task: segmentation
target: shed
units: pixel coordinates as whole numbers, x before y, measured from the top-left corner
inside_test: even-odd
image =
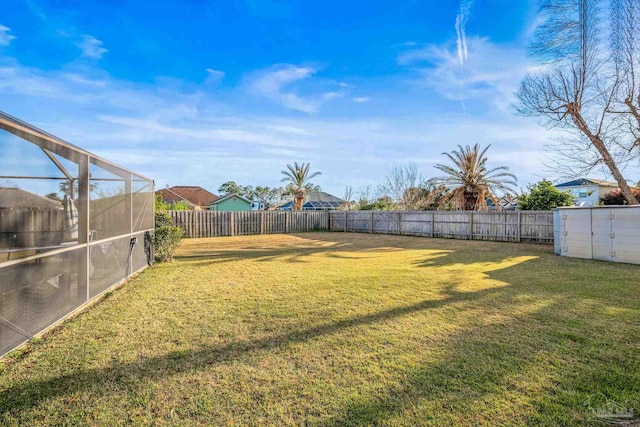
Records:
[[[632,206],[578,207],[558,208],[554,210],[554,249],[556,254],[571,257],[640,264],[640,206],[634,205]]]

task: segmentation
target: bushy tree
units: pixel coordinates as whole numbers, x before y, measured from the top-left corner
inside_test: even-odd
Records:
[[[58,194],[58,193],[53,192],[45,195],[45,197],[55,201],[57,201],[61,202],[62,200]]]
[[[247,197],[254,201],[262,203],[267,208],[275,204],[277,204],[280,199],[280,195],[281,189],[277,188],[273,188],[266,186],[256,186],[255,188],[248,186],[244,188],[246,192],[245,197]],[[252,189],[249,191],[247,190]]]
[[[521,194],[518,198],[518,210],[550,210],[558,207],[567,206],[571,206],[574,204],[573,197],[570,193],[561,191],[554,186],[549,180],[544,180],[528,186],[528,192]]]
[[[157,211],[165,211],[170,209],[170,204],[164,201],[164,200],[161,195],[162,194],[155,194],[154,203],[154,209]]]
[[[172,262],[174,254],[182,239],[183,233],[182,228],[173,225],[173,221],[170,215],[165,211],[158,211],[155,213],[154,246],[155,261],[160,262]]]
[[[166,210],[172,206],[163,201],[162,197],[158,194],[155,195],[155,225],[153,238],[153,242],[155,258],[156,262],[171,262],[174,254],[182,239],[183,233],[182,228],[175,226],[171,216]]]
[[[244,195],[244,188],[238,184],[234,181],[229,181],[224,183],[218,188],[218,192],[220,192],[222,196],[226,196],[232,194]]]
[[[182,201],[177,201],[173,203],[165,202],[160,194],[155,194],[154,203],[155,210],[158,211],[177,210],[181,211],[185,210],[189,210],[189,207],[186,202]]]
[[[381,210],[383,211],[394,210],[395,206],[396,206],[390,196],[383,196],[376,200],[371,202],[369,202],[363,199],[358,202],[357,208],[360,210]]]

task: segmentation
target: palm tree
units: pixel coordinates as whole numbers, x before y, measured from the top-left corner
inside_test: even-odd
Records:
[[[78,178],[71,178],[63,181],[59,183],[59,194],[60,192],[64,198],[64,195],[69,195],[72,200],[76,200],[76,196],[79,192],[79,182]],[[90,181],[89,188],[90,193],[94,191],[98,188],[98,183]],[[90,177],[91,180],[91,174]]]
[[[309,174],[310,163],[303,163],[299,165],[295,161],[293,166],[287,165],[287,171],[283,171],[281,172],[284,176],[280,182],[288,182],[294,193],[294,197],[293,210],[301,210],[307,189],[308,186],[313,186],[313,184],[309,183],[309,180],[321,174],[321,172],[316,172]]]
[[[495,192],[500,191],[509,194],[517,194],[511,186],[516,186],[517,177],[513,174],[506,172],[510,168],[502,166],[487,170],[486,164],[487,160],[485,154],[490,145],[481,150],[476,143],[473,147],[467,146],[463,147],[459,145],[457,151],[455,150],[450,153],[442,153],[452,161],[454,166],[438,164],[435,167],[447,175],[434,179],[435,183],[443,185],[450,190],[447,196],[442,200],[441,205],[452,200],[455,210],[488,210],[486,200],[488,198],[494,201],[495,205],[499,207],[498,198]]]

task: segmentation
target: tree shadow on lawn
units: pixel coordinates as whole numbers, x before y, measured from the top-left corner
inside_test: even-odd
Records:
[[[504,313],[504,318],[473,325],[462,328],[447,340],[444,353],[437,361],[427,360],[406,372],[403,379],[385,389],[350,399],[344,412],[321,425],[380,425],[407,422],[406,416],[414,416],[416,423],[438,425],[523,425],[604,425],[603,419],[597,417],[597,410],[610,410],[611,404],[634,414],[636,424],[640,419],[640,356],[637,344],[640,340],[640,330],[633,326],[640,324],[640,299],[635,288],[623,280],[615,281],[613,286],[602,286],[598,283],[582,283],[582,287],[562,289],[553,283],[536,282],[533,278],[538,270],[519,264],[514,267],[486,272],[491,279],[507,282],[512,285],[479,293],[492,299],[498,312]],[[626,274],[640,271],[633,266],[622,266],[582,260],[572,260],[586,270],[608,269],[622,279]],[[479,299],[473,297],[466,309],[471,309]]]
[[[589,402],[593,396],[604,397],[604,401],[617,402],[621,407],[632,408],[637,418],[640,413],[640,376],[631,369],[638,364],[604,360],[592,356],[594,343],[604,337],[564,336],[553,327],[567,328],[565,324],[532,324],[529,315],[511,317],[501,322],[463,328],[448,339],[436,361],[427,359],[404,372],[404,378],[382,389],[352,398],[347,402],[344,412],[328,421],[324,420],[317,424],[342,426],[347,425],[423,424],[438,425],[583,425],[587,424],[600,425]],[[530,314],[544,317],[554,311],[562,310],[566,307],[561,301],[554,302]],[[638,357],[629,346],[619,352],[629,357]],[[598,315],[586,310],[583,316]],[[581,333],[587,336],[594,331],[585,330]]]
[[[408,316],[426,310],[431,310],[452,304],[468,302],[483,298],[490,298],[503,292],[501,289],[487,289],[476,292],[458,292],[453,285],[445,287],[443,299],[425,300],[417,303],[353,317],[301,330],[293,330],[287,333],[249,341],[237,341],[214,346],[172,352],[160,356],[142,359],[134,363],[123,363],[115,361],[109,366],[103,368],[80,370],[72,373],[43,380],[32,380],[17,384],[0,391],[0,412],[5,415],[36,406],[42,401],[71,395],[86,390],[96,391],[118,389],[118,384],[129,379],[153,379],[161,376],[174,375],[184,372],[205,369],[211,365],[227,363],[253,353],[260,352],[304,342],[328,335],[336,334],[347,329],[388,321],[401,316]],[[114,386],[105,386],[110,382]]]
[[[344,402],[345,411],[328,421],[321,419],[320,424],[348,425],[381,424],[411,412],[421,420],[428,420],[436,414],[451,414],[451,422],[467,423],[465,417],[455,418],[455,411],[476,417],[475,422],[553,423],[559,419],[568,424],[582,420],[580,387],[594,387],[588,391],[612,396],[615,392],[605,383],[593,383],[590,378],[607,376],[604,366],[613,365],[616,371],[625,368],[624,361],[596,358],[592,365],[593,349],[588,342],[581,348],[580,340],[600,340],[622,346],[626,353],[628,345],[621,344],[606,330],[593,330],[593,318],[602,314],[604,304],[595,303],[579,306],[580,300],[601,294],[593,290],[583,293],[530,281],[531,274],[539,260],[532,260],[485,273],[493,280],[504,282],[502,286],[472,291],[459,291],[465,281],[464,276],[444,286],[442,299],[424,301],[264,338],[172,352],[131,363],[115,362],[105,368],[87,369],[43,380],[28,380],[0,391],[0,412],[6,416],[33,407],[46,400],[66,397],[85,391],[117,390],[129,380],[150,379],[206,369],[211,366],[231,362],[244,357],[338,333],[349,329],[390,321],[398,317],[415,315],[426,310],[437,310],[447,307],[474,311],[470,321],[436,345],[441,354],[436,362],[428,361],[413,369],[408,369],[395,385],[382,384],[379,391]],[[640,380],[637,375],[626,380],[617,374],[618,387],[640,390]],[[632,298],[634,309],[640,309],[636,295],[630,293],[605,301],[615,306],[626,298]],[[539,389],[535,393],[535,384],[521,384],[529,373],[539,379]],[[493,397],[499,399],[517,401],[494,407]],[[506,318],[490,320],[502,311]],[[637,314],[624,321],[640,321]],[[573,315],[564,317],[564,313],[573,310]]]
[[[374,258],[363,254],[374,253],[376,254],[409,250],[426,250],[430,252],[421,266],[444,265],[451,261],[443,259],[434,262],[434,257],[457,254],[456,261],[462,263],[476,263],[480,258],[489,261],[498,261],[512,252],[519,253],[550,254],[554,248],[540,245],[430,238],[411,236],[383,235],[355,233],[306,233],[286,235],[298,240],[281,242],[254,245],[248,241],[229,246],[227,241],[222,245],[216,245],[217,239],[207,239],[205,243],[184,246],[174,258],[178,261],[197,263],[201,265],[224,263],[248,260],[263,262],[269,262],[275,260],[283,260],[294,263],[310,263],[310,257],[319,254],[324,254],[329,257],[354,260]]]

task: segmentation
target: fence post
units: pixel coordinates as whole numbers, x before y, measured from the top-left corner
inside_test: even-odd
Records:
[[[435,232],[435,212],[432,211],[431,214],[431,238],[434,238]]]
[[[374,230],[374,212],[372,209],[371,214],[371,218],[370,216],[371,221],[370,228],[370,233],[373,234]]]
[[[234,236],[235,232],[235,218],[234,213],[235,212],[231,211],[229,216],[230,230],[230,236]]]
[[[347,211],[349,210],[345,211],[345,219],[344,228],[344,232],[347,232],[348,213],[350,211]]]
[[[402,234],[402,212],[398,212],[398,233],[399,235]]]
[[[287,211],[285,211],[285,233],[288,233],[289,231],[289,212]]]
[[[517,242],[521,242],[521,211],[518,210],[517,213],[517,217],[516,240]]]
[[[473,218],[473,211],[471,211],[470,214],[470,234],[469,236],[470,240],[473,240],[473,225],[474,227]]]
[[[264,215],[265,211],[258,211],[260,216],[260,234],[264,234]]]

